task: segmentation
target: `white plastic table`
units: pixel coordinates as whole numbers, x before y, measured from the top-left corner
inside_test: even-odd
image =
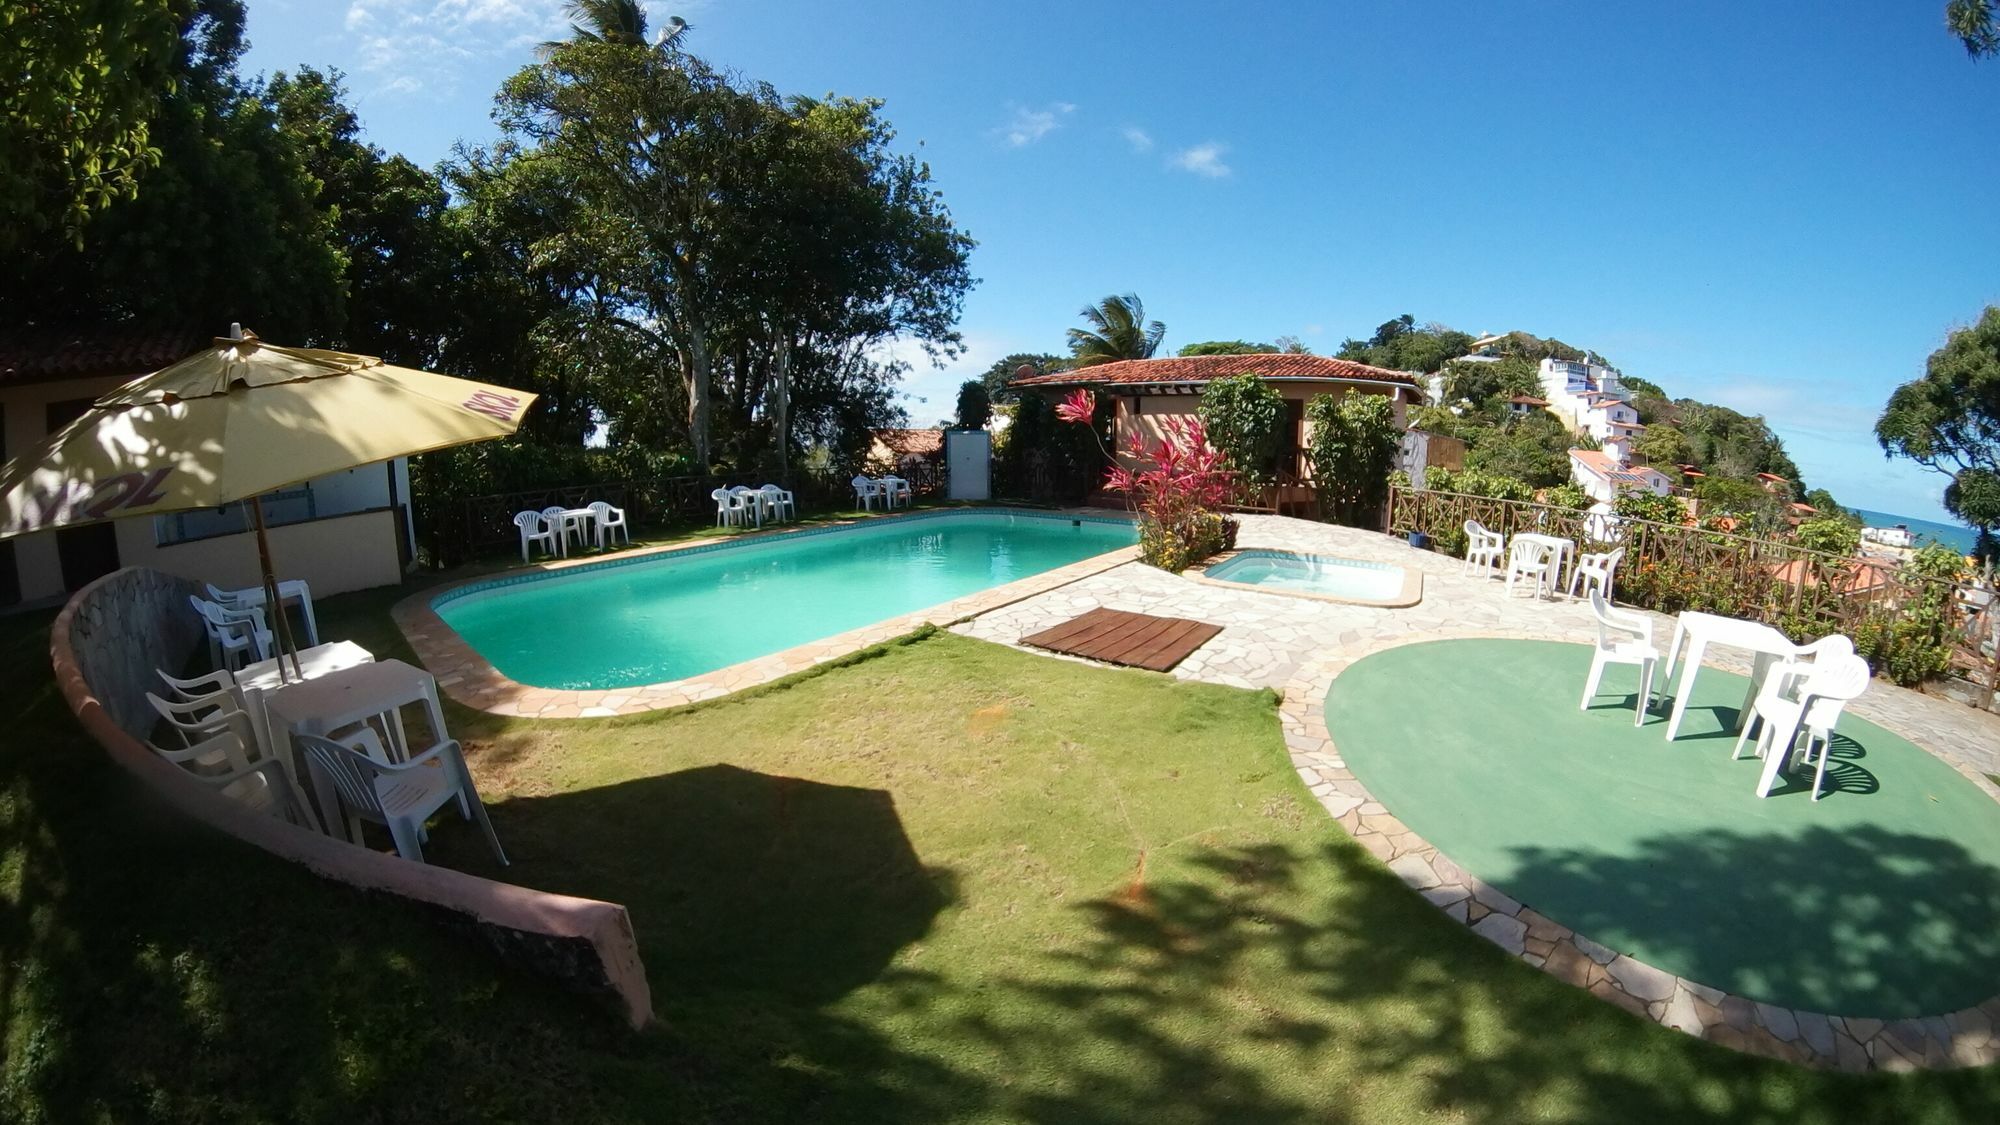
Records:
[[[292,604],[299,605],[307,634],[306,641],[308,646],[320,645],[313,603],[308,584],[305,580],[281,580],[276,584],[280,607]],[[266,592],[263,586],[254,586],[228,592],[232,603],[237,607],[262,609],[267,601]]]
[[[443,740],[447,735],[434,677],[424,670],[394,659],[357,665],[302,682],[293,683],[266,694],[264,704],[277,750],[297,776],[301,776],[291,734],[322,734],[376,716],[387,716],[390,737],[388,751],[391,761],[408,759],[408,746],[399,711],[405,706],[422,705],[434,739]],[[339,815],[338,797],[315,784],[321,820],[330,835],[344,823]]]
[[[1555,561],[1548,575],[1549,587],[1551,594],[1563,589],[1560,578],[1563,566],[1569,561],[1575,550],[1575,543],[1568,538],[1532,532],[1520,532],[1513,537],[1515,542],[1527,542],[1554,556]]]
[[[302,650],[296,654],[299,667],[295,673],[290,657],[268,659],[247,666],[236,674],[235,693],[242,708],[250,718],[260,745],[266,753],[275,753],[264,703],[267,694],[290,683],[316,678],[373,661],[373,655],[352,641],[338,641]],[[281,678],[279,659],[285,662]]]
[[[1768,667],[1778,659],[1795,654],[1800,648],[1778,630],[1760,623],[1690,610],[1678,615],[1667,661],[1669,673],[1680,660],[1684,640],[1688,647],[1685,661],[1681,662],[1674,689],[1675,699],[1666,733],[1669,742],[1675,738],[1692,692],[1692,687],[1707,647],[1717,645],[1749,651],[1755,655],[1750,687],[1738,717],[1739,726],[1747,720],[1750,705]]]
[[[576,532],[579,546],[583,545],[587,526],[594,528],[595,522],[595,513],[589,508],[564,509],[559,518],[558,535],[560,552],[565,558],[568,552],[569,536],[572,531]],[[598,540],[601,546],[601,536],[597,536]]]

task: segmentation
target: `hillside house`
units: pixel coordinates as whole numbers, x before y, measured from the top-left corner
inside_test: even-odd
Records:
[[[1661,497],[1672,493],[1673,481],[1669,476],[1648,466],[1632,466],[1601,450],[1571,449],[1570,454],[1572,480],[1596,501],[1613,504],[1621,493],[1634,490],[1645,490]]]

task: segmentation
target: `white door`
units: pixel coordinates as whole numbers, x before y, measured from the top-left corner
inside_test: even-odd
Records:
[[[948,498],[955,500],[986,500],[990,498],[990,435],[982,430],[947,430],[945,436],[948,483]]]

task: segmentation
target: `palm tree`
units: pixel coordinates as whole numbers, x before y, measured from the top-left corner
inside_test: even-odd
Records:
[[[646,12],[639,0],[566,0],[565,13],[570,22],[574,40],[646,47],[648,30]],[[683,38],[693,29],[681,17],[670,17],[653,46],[667,52],[679,51]],[[541,44],[541,53],[546,56],[560,46],[560,42],[551,41]]]
[[[1068,330],[1068,339],[1079,367],[1122,360],[1152,358],[1164,337],[1165,325],[1159,321],[1145,322],[1143,304],[1137,294],[1109,295],[1096,305],[1083,308],[1079,314],[1089,325],[1089,329],[1075,328]]]

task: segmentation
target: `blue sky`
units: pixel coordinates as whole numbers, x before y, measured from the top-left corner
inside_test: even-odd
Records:
[[[1798,5],[1537,3],[1090,4],[700,2],[650,5],[655,22],[679,13],[696,28],[690,46],[716,63],[789,92],[881,97],[903,144],[926,158],[958,221],[980,241],[963,326],[969,353],[942,372],[919,365],[908,386],[916,422],[948,415],[956,384],[1012,350],[1058,351],[1079,307],[1111,292],[1136,291],[1169,329],[1168,348],[1201,339],[1297,335],[1322,353],[1402,312],[1472,331],[1521,329],[1591,347],[1668,390],[1767,415],[1809,479],[1854,506],[1938,518],[1943,479],[1882,457],[1869,429],[1890,389],[1917,374],[1948,331],[2000,300],[1992,195],[2000,170],[2000,60],[1975,65],[1942,29],[1943,0]],[[427,165],[491,135],[491,92],[561,27],[560,0],[250,0],[251,70],[307,63],[344,69],[372,141]]]

